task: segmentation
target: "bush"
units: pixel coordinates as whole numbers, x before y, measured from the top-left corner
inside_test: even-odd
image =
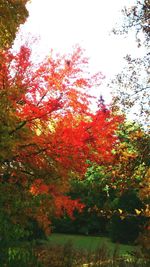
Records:
[[[113,255],[110,252],[109,248],[104,245],[100,247],[94,252],[93,251],[89,252],[79,249],[81,250],[74,249],[73,245],[70,241],[63,246],[44,246],[44,245],[37,247],[36,251],[39,261],[42,265],[40,266],[45,267],[82,267],[86,266],[91,267],[142,267],[149,267],[150,261],[146,259],[141,257],[139,253],[137,258],[137,254],[132,256],[132,258],[129,254],[126,258],[122,257],[119,256],[119,252],[118,249],[115,249]],[[36,265],[33,267],[37,267]]]
[[[38,260],[37,256],[35,252],[31,243],[25,243],[21,242],[17,244],[11,244],[8,246],[2,247],[1,245],[0,250],[0,266],[3,267],[42,267],[42,266]]]
[[[60,218],[59,219],[53,218],[52,222],[54,226],[54,232],[61,233],[74,234],[78,234],[89,235],[87,234],[94,235],[107,235],[107,226],[108,220],[107,218],[98,216],[95,212],[89,213],[86,210],[82,212],[84,213],[79,214],[78,215],[76,211],[75,218],[73,220],[67,216]]]
[[[114,204],[113,208],[122,210],[122,211],[126,213],[127,215],[126,217],[122,216],[117,215],[119,214],[114,214],[111,219],[108,227],[109,229],[109,235],[112,241],[114,242],[118,242],[126,244],[133,243],[135,242],[139,235],[147,219],[143,216],[137,216],[135,212],[135,209],[142,210],[140,209],[144,207],[142,203],[138,197],[135,191],[129,190],[128,190],[117,199],[117,202],[115,198],[114,200]]]
[[[112,241],[126,244],[134,243],[134,242],[138,237],[140,230],[139,218],[135,217],[127,217],[123,219],[121,219],[118,215],[114,215],[111,220],[109,228],[109,235]]]
[[[100,247],[95,251],[76,250],[71,242],[67,242],[64,246],[56,245],[48,245],[45,243],[38,245],[37,244],[33,246],[29,245],[9,248],[8,252],[4,260],[0,259],[0,267],[82,267],[86,266],[93,267],[148,267],[150,266],[150,260],[146,258],[142,255],[140,251],[132,254],[134,255],[126,255],[126,257],[119,256],[119,251],[117,247],[112,254],[107,246],[104,245]]]
[[[29,235],[27,239],[29,241],[40,239],[46,239],[46,236],[44,231],[39,225],[37,221],[31,218],[28,221],[28,225],[27,230],[29,233]]]

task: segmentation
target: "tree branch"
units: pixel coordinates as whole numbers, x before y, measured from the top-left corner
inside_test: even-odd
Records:
[[[27,122],[28,121],[22,121],[15,129],[10,131],[9,134],[10,135],[11,135],[15,132],[23,127]]]

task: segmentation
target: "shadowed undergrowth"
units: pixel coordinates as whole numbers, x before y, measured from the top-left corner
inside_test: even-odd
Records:
[[[77,236],[64,235],[60,235],[54,234],[49,237],[49,240],[45,241],[25,242],[18,244],[13,244],[12,247],[1,248],[0,255],[0,267],[101,267],[99,266],[108,267],[150,267],[150,259],[142,254],[140,248],[135,246],[131,246],[117,245],[110,242],[108,238]],[[94,240],[98,242],[93,243]]]

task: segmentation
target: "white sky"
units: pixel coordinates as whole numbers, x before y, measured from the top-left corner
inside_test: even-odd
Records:
[[[28,6],[29,13],[30,15],[27,21],[21,28],[22,33],[28,33],[32,36],[39,36],[38,46],[36,48],[36,52],[41,59],[48,54],[51,49],[60,53],[67,53],[71,51],[72,47],[76,44],[78,44],[86,50],[86,54],[90,59],[90,68],[93,72],[102,71],[106,77],[108,79],[120,71],[123,65],[123,58],[128,52],[136,55],[139,51],[135,43],[134,34],[131,33],[129,37],[125,38],[122,36],[114,36],[110,33],[116,22],[121,22],[122,17],[120,11],[123,6],[127,4],[128,6],[135,2],[135,0],[78,0],[32,0]],[[109,96],[108,89],[105,88],[103,94],[108,100]]]

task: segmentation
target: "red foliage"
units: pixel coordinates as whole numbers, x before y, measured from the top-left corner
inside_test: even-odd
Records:
[[[117,139],[115,132],[122,118],[118,116],[114,116],[109,110],[98,110],[95,115],[90,111],[89,106],[92,97],[88,94],[88,90],[100,84],[102,77],[100,73],[90,77],[85,68],[89,61],[83,57],[81,48],[77,47],[73,54],[68,56],[56,57],[49,56],[42,65],[36,66],[31,62],[31,52],[29,48],[25,47],[21,47],[20,52],[14,55],[10,52],[1,53],[0,58],[0,93],[2,105],[1,106],[1,124],[2,134],[7,133],[6,144],[2,146],[11,153],[3,153],[1,164],[6,166],[6,162],[9,162],[9,172],[11,178],[15,168],[16,179],[34,195],[44,194],[53,196],[57,214],[61,214],[64,208],[72,216],[74,208],[83,209],[82,205],[77,201],[73,201],[62,194],[67,188],[68,180],[71,175],[82,176],[85,172],[88,165],[87,160],[101,164],[111,162],[113,157],[112,150],[116,143]]]

